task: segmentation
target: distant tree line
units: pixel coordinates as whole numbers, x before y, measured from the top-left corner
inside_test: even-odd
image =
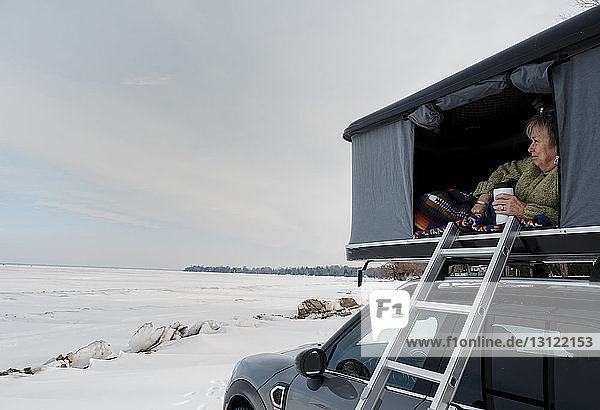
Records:
[[[295,267],[281,267],[277,268],[269,267],[262,267],[252,268],[245,266],[241,267],[223,266],[215,266],[195,265],[184,268],[184,271],[190,272],[208,272],[233,273],[295,275],[318,276],[344,276],[348,277],[357,276],[359,268],[342,265],[332,265],[311,267],[307,266]],[[417,277],[423,272],[425,265],[419,263],[397,262],[393,262],[374,268],[369,268],[364,272],[364,276],[400,280],[410,279],[416,276]]]
[[[342,265],[332,265],[311,267],[307,266],[293,267],[280,267],[276,268],[270,267],[258,267],[252,268],[245,266],[241,267],[223,266],[213,266],[195,265],[184,268],[184,271],[201,272],[237,273],[262,274],[295,275],[320,276],[356,276],[359,268]]]
[[[575,4],[582,8],[591,8],[600,5],[600,0],[575,0]]]

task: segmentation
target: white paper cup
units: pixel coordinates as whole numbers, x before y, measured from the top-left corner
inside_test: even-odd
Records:
[[[502,194],[507,194],[514,195],[514,189],[512,188],[497,188],[493,190],[494,201],[495,200],[497,195]],[[499,224],[504,224],[508,221],[508,216],[499,214],[496,213],[496,224],[501,225]]]

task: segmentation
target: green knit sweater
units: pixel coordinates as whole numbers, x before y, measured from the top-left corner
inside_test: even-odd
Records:
[[[559,225],[560,205],[558,182],[558,166],[546,173],[542,172],[540,168],[535,165],[530,157],[522,160],[509,162],[500,166],[493,172],[488,180],[480,182],[474,192],[474,196],[478,197],[483,194],[492,195],[493,188],[495,184],[507,181],[512,178],[518,179],[515,189],[515,194],[517,198],[526,204],[525,213],[525,218],[534,218],[537,214],[542,214],[548,217],[552,225]]]

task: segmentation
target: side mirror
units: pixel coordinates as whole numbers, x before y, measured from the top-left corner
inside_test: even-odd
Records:
[[[308,378],[318,378],[324,373],[326,364],[326,354],[321,348],[312,348],[301,352],[296,356],[295,363],[296,368],[299,373]]]

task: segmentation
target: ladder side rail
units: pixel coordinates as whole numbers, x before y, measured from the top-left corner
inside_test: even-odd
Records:
[[[459,228],[455,223],[449,222],[433,253],[431,258],[411,298],[411,304],[409,314],[413,312],[415,301],[420,300],[425,300],[429,294],[438,275],[446,259],[442,254],[443,250],[451,248],[459,233]]]
[[[480,288],[473,304],[473,309],[469,315],[459,336],[459,340],[475,338],[479,334],[501,276],[520,228],[520,222],[512,215],[506,224],[495,252],[489,265]],[[429,409],[447,409],[453,398],[473,348],[468,344],[464,347],[459,346],[455,348],[447,365],[447,369],[431,404]]]
[[[450,248],[454,242],[459,232],[457,225],[451,222],[447,226],[435,249],[433,254],[412,296],[408,313],[410,318],[407,326],[396,330],[393,337],[387,345],[367,385],[363,390],[356,406],[354,410],[368,410],[373,409],[382,394],[391,371],[386,367],[388,359],[396,359],[400,352],[403,346],[405,341],[416,322],[416,313],[415,304],[417,300],[422,300],[428,296],[433,286],[443,264],[446,258],[441,255],[443,249]]]

